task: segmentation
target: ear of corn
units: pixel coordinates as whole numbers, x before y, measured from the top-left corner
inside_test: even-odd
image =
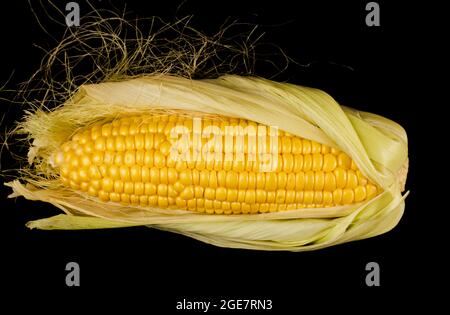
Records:
[[[212,80],[191,80],[162,75],[143,77],[126,81],[82,86],[76,94],[61,107],[51,112],[35,112],[22,125],[22,130],[34,140],[28,159],[42,176],[25,179],[28,185],[15,181],[8,184],[14,189],[14,196],[21,195],[29,199],[47,201],[62,209],[66,215],[30,222],[29,227],[54,229],[100,228],[139,225],[147,225],[184,234],[220,246],[275,250],[309,250],[381,234],[395,226],[403,213],[405,197],[401,195],[405,183],[407,167],[407,139],[404,130],[397,124],[379,116],[342,107],[323,91],[251,77],[225,76]],[[252,161],[246,153],[241,163],[236,160],[236,151],[231,150],[232,158],[227,161],[225,147],[211,147],[212,158],[182,163],[170,158],[169,130],[178,126],[192,126],[195,117],[220,129],[220,122],[257,126],[278,126],[280,134],[276,136],[279,146],[271,170],[263,172],[257,156]]]
[[[53,165],[58,167],[62,182],[65,186],[105,201],[119,202],[125,204],[221,214],[262,213],[307,208],[319,208],[363,202],[374,197],[379,189],[362,174],[348,155],[334,148],[282,132],[272,139],[266,131],[266,126],[245,120],[232,119],[220,116],[199,119],[176,114],[171,116],[151,115],[135,116],[118,119],[79,131],[53,155]],[[171,131],[185,130],[190,139],[184,144],[171,138]],[[183,157],[172,154],[171,148],[179,149],[188,148]],[[264,146],[266,161],[261,160],[257,150]],[[270,147],[276,148],[276,152],[268,153]],[[211,139],[201,136],[208,136],[215,130]],[[198,145],[192,143],[197,136]],[[194,125],[199,127],[193,130]]]

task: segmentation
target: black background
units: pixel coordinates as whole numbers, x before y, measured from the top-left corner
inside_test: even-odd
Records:
[[[379,114],[397,121],[407,130],[409,138],[410,164],[407,186],[411,193],[406,202],[406,211],[399,225],[389,233],[370,239],[341,245],[317,251],[301,253],[252,251],[218,248],[178,235],[146,228],[134,228],[92,231],[30,231],[23,225],[29,220],[57,214],[57,209],[39,202],[5,199],[9,190],[2,187],[1,220],[2,266],[0,283],[10,293],[2,296],[3,302],[11,301],[13,296],[25,296],[24,303],[15,303],[15,308],[38,307],[28,299],[37,296],[42,297],[39,308],[51,309],[51,303],[58,298],[69,308],[89,302],[95,305],[140,305],[146,308],[145,313],[167,314],[175,312],[175,302],[183,298],[217,301],[221,298],[249,298],[272,299],[275,313],[301,313],[305,306],[313,306],[317,312],[329,307],[351,310],[357,302],[366,303],[367,309],[385,308],[390,301],[399,307],[423,301],[423,293],[434,289],[433,283],[439,281],[432,271],[444,272],[444,261],[435,259],[429,216],[424,214],[430,207],[428,200],[432,190],[427,191],[428,175],[422,167],[425,157],[420,144],[427,136],[419,122],[429,118],[424,114],[419,115],[418,98],[408,96],[417,92],[413,81],[420,80],[420,64],[417,60],[420,24],[407,23],[414,16],[408,5],[394,7],[386,1],[378,1],[381,8],[381,27],[367,27],[365,23],[365,1],[332,2],[276,1],[187,1],[177,10],[180,1],[143,1],[139,3],[127,2],[127,10],[140,17],[155,15],[170,18],[194,13],[193,26],[205,32],[215,32],[227,17],[238,18],[242,21],[261,24],[265,32],[264,41],[276,44],[303,66],[293,64],[278,79],[324,89],[342,104]],[[1,85],[9,79],[8,87],[27,79],[38,67],[43,53],[32,44],[52,48],[47,35],[40,29],[26,0],[2,4],[0,22],[2,42]],[[81,287],[65,287],[65,264],[70,261],[79,262],[81,270]],[[381,287],[365,287],[366,264],[372,261],[379,263],[381,270]],[[20,118],[19,108],[3,100],[4,117],[2,131],[12,126],[12,121]],[[1,170],[18,166],[3,150]],[[91,1],[96,8],[110,8],[110,1]],[[262,67],[255,72],[264,76],[273,74],[270,69]],[[57,38],[63,30],[56,27],[48,31]],[[79,0],[82,15],[87,5]],[[64,10],[65,1],[58,1],[57,6]],[[124,2],[111,1],[120,8]]]

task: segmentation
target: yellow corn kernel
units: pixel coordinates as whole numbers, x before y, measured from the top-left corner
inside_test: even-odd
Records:
[[[261,157],[256,154],[258,145],[250,140],[251,127],[257,127],[254,122],[223,117],[219,120],[209,119],[203,121],[201,133],[209,126],[220,129],[224,134],[215,133],[216,139],[202,139],[197,145],[206,145],[210,140],[212,144],[204,155],[201,147],[188,147],[189,159],[172,156],[173,152],[182,153],[182,146],[172,148],[171,135],[172,128],[182,126],[194,133],[193,118],[174,115],[144,115],[133,117],[126,117],[90,127],[74,135],[71,140],[63,144],[53,160],[58,167],[62,184],[102,200],[144,207],[154,207],[203,212],[207,214],[249,214],[282,211],[303,208],[319,208],[358,203],[375,197],[382,190],[366,178],[347,154],[334,148],[281,131],[278,134],[278,148],[274,151],[273,170],[261,171]],[[225,143],[226,126],[250,126],[244,138],[238,141],[237,135],[233,134],[233,141]],[[268,135],[264,143],[269,148],[270,143]]]

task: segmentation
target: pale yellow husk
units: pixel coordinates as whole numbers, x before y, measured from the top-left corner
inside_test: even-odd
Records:
[[[30,114],[21,125],[21,131],[29,135],[32,142],[28,157],[33,169],[44,175],[27,177],[8,183],[13,190],[12,197],[23,196],[28,199],[48,202],[63,210],[66,214],[27,223],[30,228],[51,229],[78,229],[109,228],[145,225],[186,235],[218,246],[266,250],[279,250],[300,251],[317,249],[345,242],[371,237],[389,231],[399,222],[404,210],[404,197],[402,193],[405,184],[408,158],[406,134],[402,127],[386,118],[341,106],[330,96],[322,91],[286,83],[280,83],[261,78],[226,75],[215,79],[197,80],[165,75],[151,75],[123,81],[81,86],[75,95],[59,108],[50,112],[38,111]],[[125,115],[155,112],[173,112],[174,110],[210,114],[217,114],[248,119],[267,125],[276,126],[287,132],[339,148],[349,154],[364,174],[385,191],[372,200],[354,205],[319,209],[302,209],[265,214],[233,215],[206,215],[187,211],[125,206],[111,202],[105,203],[63,187],[49,161],[50,155],[77,130],[100,121],[105,121]]]

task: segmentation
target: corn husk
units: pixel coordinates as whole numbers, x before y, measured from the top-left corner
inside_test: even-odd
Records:
[[[215,79],[195,80],[169,75],[150,75],[122,81],[82,85],[74,95],[61,106],[52,111],[38,110],[29,114],[19,127],[32,141],[28,156],[30,168],[26,175],[7,184],[13,189],[12,197],[22,196],[31,200],[38,200],[50,203],[62,210],[65,214],[29,222],[27,227],[43,229],[97,229],[136,226],[147,226],[182,234],[218,246],[249,249],[302,251],[317,249],[341,243],[375,236],[389,231],[399,222],[404,210],[404,188],[408,166],[407,137],[402,127],[386,118],[341,106],[330,96],[321,90],[254,77],[227,75]],[[57,171],[51,166],[50,156],[80,128],[126,115],[149,113],[170,113],[174,111],[218,115],[243,118],[279,128],[294,135],[339,148],[348,154],[367,177],[382,188],[383,192],[369,201],[352,205],[327,208],[300,209],[264,214],[211,215],[179,210],[165,210],[151,207],[127,206],[110,202],[105,203],[63,186],[58,179]]]

